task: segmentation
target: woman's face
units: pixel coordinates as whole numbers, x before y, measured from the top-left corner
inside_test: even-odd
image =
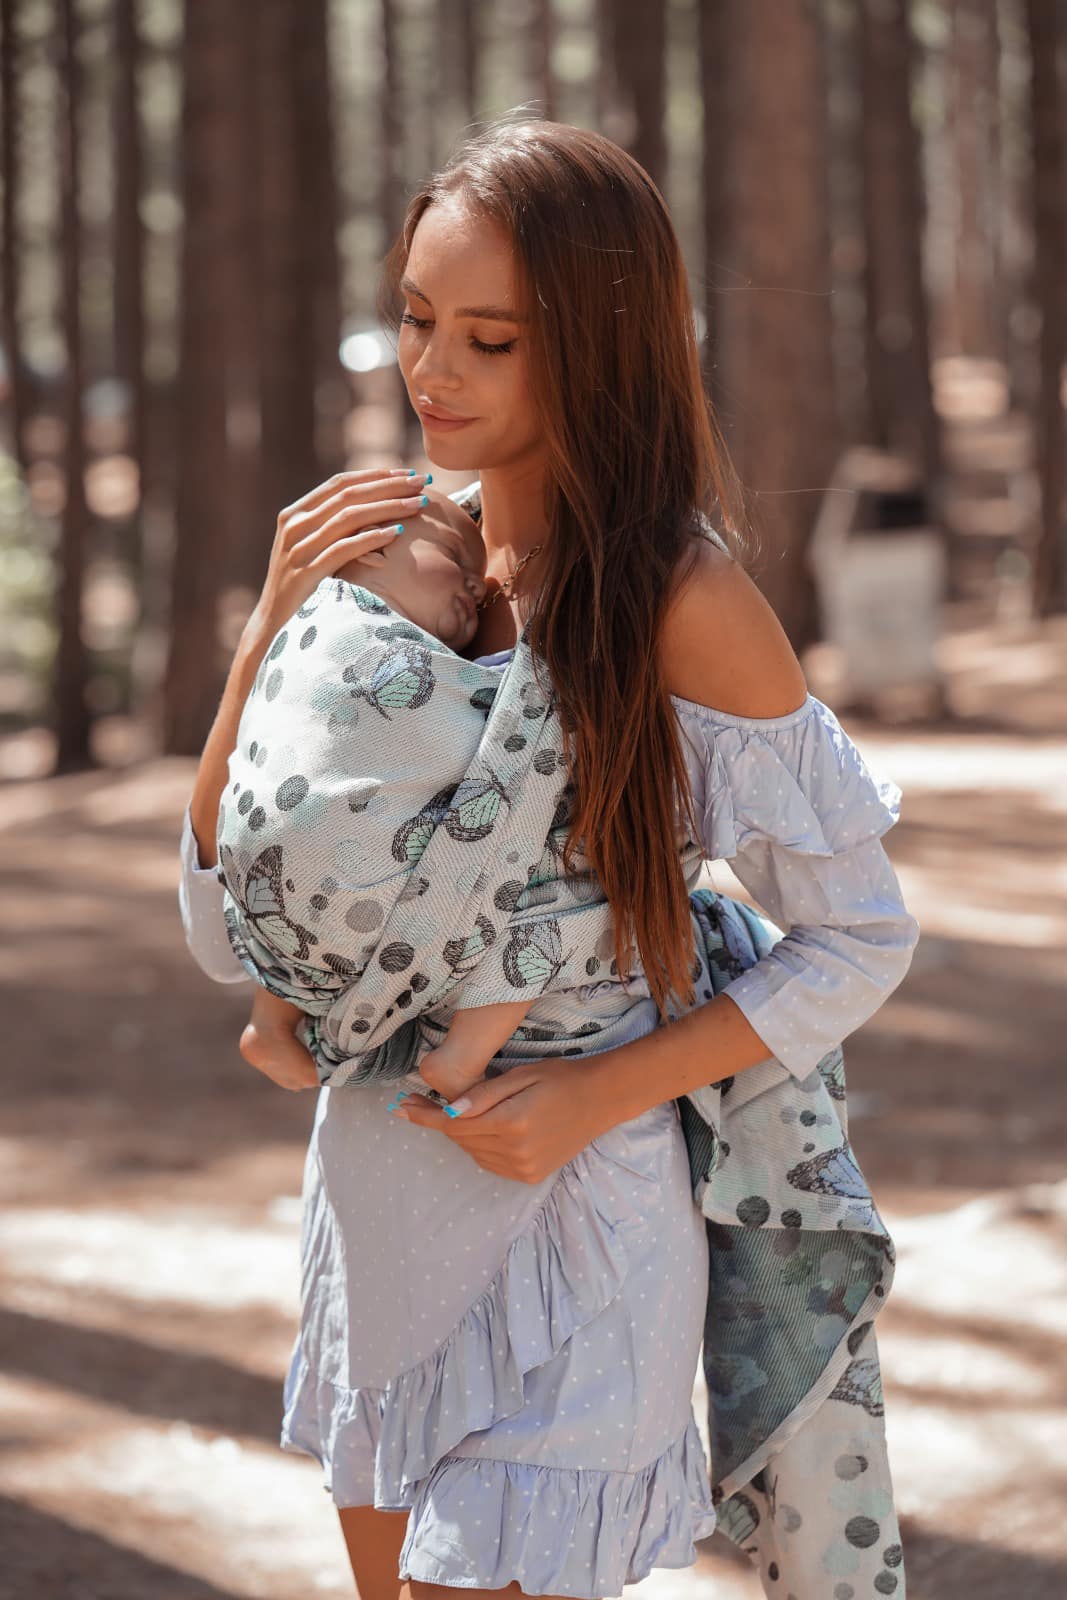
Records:
[[[458,199],[447,199],[429,206],[415,229],[402,282],[405,304],[398,345],[399,364],[412,405],[422,423],[425,452],[431,462],[445,469],[467,471],[538,464],[544,452],[544,440],[533,420],[528,377],[528,336],[513,270],[513,248],[507,236],[496,224],[469,211]],[[464,419],[461,426],[438,426],[426,408]]]

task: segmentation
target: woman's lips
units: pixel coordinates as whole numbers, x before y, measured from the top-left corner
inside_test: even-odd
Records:
[[[468,425],[476,419],[472,418],[455,419],[438,416],[427,410],[423,410],[420,415],[423,426],[431,431],[452,431]]]

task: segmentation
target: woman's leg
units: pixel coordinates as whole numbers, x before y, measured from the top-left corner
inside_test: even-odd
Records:
[[[404,1586],[409,1588],[411,1600],[458,1600],[507,1600],[529,1600],[515,1581],[503,1588],[494,1590],[463,1588],[424,1582],[412,1579]],[[542,1596],[534,1600],[560,1600],[560,1597]]]
[[[360,1600],[399,1600],[402,1586],[397,1576],[400,1550],[405,1536],[408,1518],[407,1511],[380,1510],[372,1506],[339,1508],[339,1518]]]
[[[400,1549],[405,1536],[408,1514],[404,1511],[386,1511],[367,1506],[339,1509],[339,1516],[360,1600],[458,1600],[517,1600],[528,1600],[516,1581],[498,1590],[463,1589],[411,1579],[401,1584],[397,1577]],[[541,1596],[535,1600],[559,1600],[552,1596]]]

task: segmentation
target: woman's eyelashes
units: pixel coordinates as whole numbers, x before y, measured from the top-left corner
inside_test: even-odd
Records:
[[[470,341],[473,348],[482,353],[489,355],[510,353],[516,342],[515,338],[498,344],[486,343],[472,336]],[[424,331],[432,325],[428,319],[420,319],[406,311],[401,318],[401,322]]]

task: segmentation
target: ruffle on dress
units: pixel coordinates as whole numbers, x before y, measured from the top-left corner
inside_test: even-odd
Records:
[[[466,1587],[502,1588],[515,1580],[526,1595],[619,1596],[625,1584],[641,1581],[655,1568],[681,1568],[696,1561],[695,1540],[711,1536],[716,1522],[709,1491],[707,1462],[693,1416],[679,1438],[652,1463],[633,1473],[545,1466],[475,1457],[444,1457],[419,1490],[399,1558],[399,1577]],[[456,1543],[455,1532],[476,1515],[483,1535],[476,1545]]]
[[[795,711],[773,718],[743,718],[674,697],[681,725],[699,757],[705,776],[704,796],[696,795],[698,821],[703,814],[702,843],[709,860],[730,860],[758,838],[795,852],[825,856],[839,855],[872,838],[879,837],[899,820],[902,791],[893,781],[872,771],[829,707],[810,694]]]
[[[609,1158],[610,1134],[566,1163],[528,1225],[509,1245],[501,1267],[434,1352],[378,1388],[346,1388],[315,1378],[299,1344],[287,1379],[281,1445],[317,1456],[336,1500],[343,1481],[367,1481],[367,1462],[373,1458],[373,1502],[378,1509],[411,1510],[402,1576],[457,1584],[456,1571],[469,1564],[468,1587],[501,1587],[518,1575],[526,1592],[603,1597],[657,1566],[685,1566],[695,1561],[694,1541],[712,1533],[715,1522],[706,1460],[694,1420],[657,1459],[635,1472],[549,1466],[449,1454],[464,1438],[522,1411],[525,1375],[552,1358],[618,1295],[628,1274],[631,1242],[647,1231],[657,1213],[658,1175]],[[465,1488],[473,1492],[466,1523],[481,1522],[479,1536],[457,1542]],[[563,1522],[574,1522],[575,1550],[569,1549]],[[596,1150],[596,1172],[590,1173],[590,1150]]]

